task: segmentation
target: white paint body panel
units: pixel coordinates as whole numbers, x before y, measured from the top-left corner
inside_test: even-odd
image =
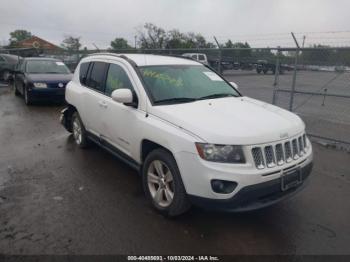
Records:
[[[66,88],[66,99],[68,103],[76,107],[87,130],[106,140],[140,164],[142,164],[141,153],[142,140],[149,140],[162,146],[172,153],[178,165],[187,193],[193,195],[207,198],[218,199],[231,198],[240,188],[278,178],[281,174],[282,167],[278,166],[267,169],[259,170],[255,167],[250,150],[253,145],[267,144],[285,140],[287,134],[289,140],[305,132],[305,126],[303,122],[297,115],[270,104],[246,97],[236,98],[232,97],[198,101],[173,105],[152,106],[140,79],[131,65],[124,59],[115,56],[103,55],[96,55],[82,59],[82,62],[93,61],[101,61],[120,65],[126,71],[135,90],[139,102],[138,109],[114,101],[109,97],[82,86],[79,81],[79,64],[73,78]],[[194,142],[204,142],[216,144],[242,145],[247,162],[243,164],[226,164],[205,161],[199,157]],[[188,64],[200,64],[197,62],[185,59],[154,55],[132,54],[124,54],[139,66],[150,65]],[[218,194],[213,192],[210,185],[210,179],[223,179],[238,182],[238,187],[230,194]],[[312,161],[312,149],[309,141],[309,148],[306,154],[298,160],[283,166],[285,168],[303,162],[303,166]],[[268,172],[277,172],[270,176],[262,176]]]

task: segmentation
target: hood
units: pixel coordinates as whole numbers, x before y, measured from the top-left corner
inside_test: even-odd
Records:
[[[305,128],[303,121],[296,115],[288,111],[272,105],[247,97],[230,97],[224,98],[198,101],[190,103],[185,103],[172,105],[156,106],[151,107],[149,113],[191,132],[198,136],[209,143],[220,144],[250,145],[270,142],[288,138],[303,132]]]
[[[71,74],[27,74],[28,79],[32,82],[37,82],[52,83],[56,83],[60,82],[65,83],[69,82],[72,79],[73,75]]]

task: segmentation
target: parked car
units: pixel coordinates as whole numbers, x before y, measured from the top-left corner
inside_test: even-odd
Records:
[[[18,65],[19,57],[15,55],[5,54],[0,54],[0,80],[6,81],[6,82],[12,79],[12,75],[14,70],[15,70],[17,63]]]
[[[186,53],[182,54],[182,56],[187,57],[189,57],[205,65],[208,65],[208,60],[206,54],[202,53]]]
[[[26,104],[29,105],[36,101],[43,100],[55,100],[64,101],[65,89],[68,82],[72,79],[72,75],[70,71],[63,62],[57,59],[49,58],[24,58],[19,63],[16,69],[14,77],[14,87],[16,95],[23,95]]]
[[[81,60],[76,70],[72,81],[67,85],[66,94],[67,107],[61,112],[61,122],[68,131],[73,133],[75,143],[80,147],[85,148],[91,140],[104,148],[141,173],[145,193],[155,209],[169,216],[175,216],[184,212],[193,204],[208,208],[235,211],[251,210],[268,206],[295,194],[303,188],[312,168],[312,146],[305,134],[305,125],[297,115],[280,108],[242,95],[228,82],[209,68],[195,61],[176,57],[136,54],[119,55],[113,54],[95,54]]]

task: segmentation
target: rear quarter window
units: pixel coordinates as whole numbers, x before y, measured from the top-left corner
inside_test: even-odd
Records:
[[[85,62],[87,63],[83,63],[80,65],[79,76],[80,82],[82,85],[86,85],[87,75],[90,63],[91,62]]]

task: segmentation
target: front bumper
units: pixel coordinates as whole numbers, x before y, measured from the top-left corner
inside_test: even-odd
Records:
[[[240,210],[248,210],[255,209],[270,205],[296,193],[303,188],[312,169],[313,154],[311,144],[305,154],[301,157],[291,162],[269,168],[259,169],[255,167],[254,161],[250,155],[250,148],[244,148],[247,161],[245,164],[229,164],[206,161],[200,158],[198,154],[187,152],[178,152],[175,156],[187,194],[194,204],[211,209]],[[218,180],[237,183],[237,184],[231,193],[218,193],[214,191],[211,182],[214,180]],[[295,170],[301,170],[297,174],[302,174],[298,180],[298,184],[289,190],[281,187],[281,180],[286,178],[286,174]]]
[[[33,88],[29,90],[28,91],[28,95],[30,99],[34,101],[45,100],[56,100],[63,101],[65,97],[65,88]]]
[[[300,171],[302,182],[298,185],[283,191],[281,185],[282,184],[281,177],[276,179],[261,183],[244,187],[239,190],[234,196],[228,199],[212,199],[190,195],[189,196],[191,202],[196,205],[206,209],[215,210],[221,210],[237,212],[249,211],[266,207],[274,204],[294,195],[302,189],[303,189],[308,181],[307,179],[309,176],[312,170],[313,163],[311,162],[299,169]]]

